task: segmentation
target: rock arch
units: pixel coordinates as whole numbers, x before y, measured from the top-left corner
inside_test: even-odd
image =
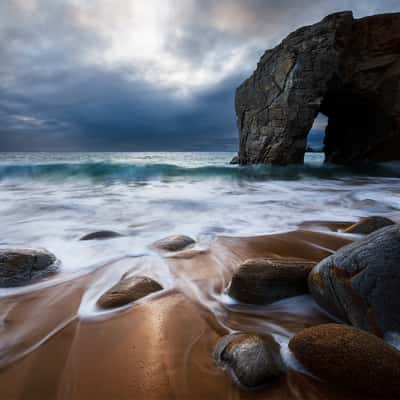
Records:
[[[288,36],[282,43],[262,56],[253,75],[237,89],[235,102],[240,145],[239,160],[240,164],[259,163],[289,164],[303,162],[307,136],[319,111],[328,117],[325,139],[325,160],[343,164],[366,160],[380,161],[400,159],[400,13],[379,15],[356,20],[350,11],[329,15],[316,25],[301,28]]]

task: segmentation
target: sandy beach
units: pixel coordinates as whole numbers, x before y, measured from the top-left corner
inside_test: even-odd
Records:
[[[284,0],[201,0],[2,0],[0,10],[0,400],[400,400],[400,0]]]
[[[86,276],[24,294],[3,297],[0,301],[2,342],[1,351],[0,391],[3,398],[12,400],[61,399],[130,399],[135,398],[158,399],[323,399],[353,399],[331,387],[294,370],[270,387],[255,393],[248,393],[239,389],[230,382],[221,370],[217,369],[212,358],[212,350],[219,338],[228,333],[239,331],[277,334],[288,339],[295,333],[306,327],[330,321],[328,315],[321,311],[309,296],[281,301],[270,306],[252,306],[231,301],[223,294],[233,272],[243,260],[256,257],[294,257],[317,262],[352,240],[351,236],[332,231],[346,223],[315,223],[306,223],[302,229],[284,234],[243,238],[219,237],[213,240],[208,249],[190,249],[162,257],[175,278],[173,287],[110,313],[82,312],[83,294],[108,270],[133,262],[128,258],[100,268]],[[150,262],[147,256],[142,262]]]

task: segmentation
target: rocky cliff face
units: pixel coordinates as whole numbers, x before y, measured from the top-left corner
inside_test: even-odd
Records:
[[[269,163],[282,164],[303,162],[307,136],[319,111],[329,117],[325,138],[325,156],[327,161],[344,164],[364,160],[378,161],[400,159],[400,13],[380,15],[355,20],[351,12],[343,12],[328,16],[315,25],[304,27],[291,34],[279,45],[262,56],[253,75],[237,89],[235,102],[240,140],[239,160],[240,164],[259,163]]]

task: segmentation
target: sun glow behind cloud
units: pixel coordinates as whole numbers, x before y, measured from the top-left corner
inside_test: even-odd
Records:
[[[32,38],[26,37],[20,42],[25,54],[46,53],[61,40],[78,48],[81,40],[84,44],[83,51],[71,55],[84,65],[95,65],[105,69],[119,69],[135,80],[143,80],[153,85],[171,89],[176,94],[190,94],[194,89],[214,85],[239,70],[244,71],[254,65],[254,54],[260,55],[264,49],[276,43],[284,34],[297,27],[297,19],[307,10],[317,15],[310,17],[310,22],[322,15],[325,7],[329,13],[328,2],[321,1],[321,7],[306,7],[307,1],[281,0],[280,4],[265,0],[222,0],[218,1],[208,0],[71,0],[67,1],[53,0],[10,0],[7,8],[12,9],[23,31],[26,25],[32,24],[33,36],[38,36],[36,32],[42,30],[40,37],[32,44]],[[47,26],[60,36],[53,39],[53,32],[47,32]],[[360,2],[359,8],[363,10],[368,8]]]
[[[210,50],[200,62],[194,62],[184,54],[176,50],[171,42],[184,40],[186,34],[181,23],[185,17],[182,13],[182,7],[177,6],[176,1],[168,0],[162,2],[158,0],[134,1],[120,1],[98,0],[94,2],[74,2],[74,18],[79,29],[93,32],[103,39],[108,46],[84,59],[89,63],[104,64],[111,68],[117,65],[127,72],[131,72],[133,78],[143,79],[153,84],[177,90],[180,94],[188,94],[193,89],[210,85],[220,81],[240,67],[245,55],[253,46],[244,46],[231,49],[216,48],[214,43],[209,44]],[[190,6],[191,0],[186,1],[186,10],[191,10]],[[219,29],[217,20],[214,29]],[[226,29],[224,24],[221,29]]]

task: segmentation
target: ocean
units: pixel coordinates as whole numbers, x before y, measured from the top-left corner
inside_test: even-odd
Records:
[[[400,163],[361,166],[352,168],[322,164],[323,153],[309,153],[303,166],[280,167],[263,165],[242,167],[228,164],[235,154],[226,152],[167,153],[0,153],[0,218],[2,225],[1,244],[43,247],[56,254],[64,271],[78,271],[119,257],[141,255],[148,252],[148,245],[156,240],[172,234],[186,234],[205,244],[216,235],[231,236],[250,236],[283,232],[295,229],[305,220],[355,220],[363,216],[378,214],[400,220]],[[113,230],[125,236],[107,241],[78,241],[81,236],[97,230]]]
[[[30,285],[0,288],[0,388],[3,398],[12,399],[95,399],[128,398],[225,399],[242,398],[240,390],[215,367],[212,354],[218,340],[229,333],[244,332],[271,334],[280,345],[284,361],[292,370],[274,390],[277,398],[326,398],[303,373],[304,369],[293,357],[288,348],[289,338],[305,327],[335,321],[306,294],[263,305],[242,303],[229,296],[228,288],[233,272],[244,260],[263,257],[296,258],[317,262],[359,237],[333,230],[317,222],[301,226],[304,221],[352,221],[364,216],[378,214],[400,221],[400,163],[366,165],[350,168],[323,164],[323,154],[307,153],[305,165],[284,167],[259,165],[243,167],[229,164],[234,153],[0,153],[0,198],[1,244],[7,246],[42,247],[53,252],[59,260],[57,273]],[[123,280],[140,276],[154,279],[164,289],[138,300],[108,309],[99,306],[99,299]],[[195,238],[196,244],[186,252],[163,253],[151,246],[152,242],[172,234],[184,234]],[[82,236],[98,230],[113,230],[124,236],[106,240],[79,241]]]

